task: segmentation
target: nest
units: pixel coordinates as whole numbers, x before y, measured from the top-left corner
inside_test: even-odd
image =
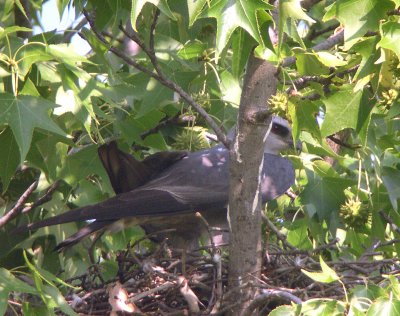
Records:
[[[228,290],[228,255],[215,248],[211,248],[189,253],[174,249],[168,249],[165,243],[152,253],[140,254],[132,247],[118,254],[117,258],[119,269],[116,277],[106,282],[102,280],[101,271],[94,265],[86,274],[67,281],[79,288],[65,296],[69,303],[76,312],[82,315],[128,315],[132,314],[161,315],[190,315],[194,314],[205,315],[222,315],[241,299],[238,297],[231,297],[233,292]],[[327,298],[344,300],[346,287],[347,292],[356,285],[364,285],[367,278],[376,284],[385,280],[380,273],[394,274],[399,272],[398,260],[370,260],[376,248],[367,250],[365,255],[358,261],[326,262],[341,278],[342,283],[336,282],[325,284],[314,281],[301,272],[302,268],[309,271],[321,271],[319,262],[315,260],[320,253],[336,247],[336,240],[310,252],[293,249],[282,250],[282,244],[270,245],[264,253],[264,259],[261,276],[250,280],[251,286],[257,286],[259,294],[251,303],[250,309],[259,310],[260,315],[265,315],[278,306],[293,302],[298,304],[312,298]]]

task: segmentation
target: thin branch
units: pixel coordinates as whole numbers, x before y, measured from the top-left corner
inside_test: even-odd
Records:
[[[279,231],[275,226],[268,218],[265,214],[262,213],[262,219],[263,221],[267,226],[277,237],[283,244],[285,246],[290,249],[295,250],[297,249],[289,243],[288,244],[286,236]]]
[[[337,33],[331,36],[324,41],[321,42],[316,45],[311,49],[314,51],[318,51],[327,50],[334,46],[343,42],[344,40],[344,30],[342,30]],[[281,65],[281,67],[286,67],[291,65],[295,63],[296,62],[296,58],[295,56],[291,56],[284,59]]]
[[[119,57],[129,65],[157,80],[158,82],[174,91],[184,100],[198,112],[214,131],[220,141],[229,149],[230,142],[222,130],[217,124],[201,106],[185,91],[178,85],[167,77],[163,72],[159,66],[155,53],[150,50],[134,31],[130,35],[121,25],[120,27],[124,34],[139,45],[149,58],[156,72],[156,73],[139,64],[137,62],[120,50],[112,46],[97,29],[92,19],[86,10],[83,10],[83,13],[90,25],[92,30],[98,39],[106,45],[110,46],[109,51]]]
[[[150,35],[149,44],[149,48],[153,55],[154,53],[155,55],[154,44],[155,30],[157,23],[157,22],[160,12],[159,8],[158,10],[157,8],[153,18],[153,21],[150,28]]]
[[[74,35],[78,33],[87,22],[86,18],[82,18],[75,27],[65,30],[64,35],[62,41],[64,43],[70,43],[71,40]]]
[[[318,37],[319,36],[325,34],[325,33],[333,31],[340,26],[340,23],[335,23],[331,25],[330,25],[323,29],[319,30],[317,30],[313,29],[307,37],[308,40],[311,41]]]
[[[338,145],[352,150],[356,150],[362,147],[361,145],[355,144],[354,145],[350,144],[344,142],[332,135],[327,137],[329,138],[329,139]]]
[[[395,231],[400,234],[400,229],[389,216],[390,215],[386,214],[383,210],[380,210],[379,213],[384,220],[388,223],[393,231]]]
[[[13,208],[10,211],[0,218],[0,228],[19,215],[22,211],[24,207],[24,204],[29,197],[32,193],[37,187],[39,181],[37,180],[31,184],[28,188],[20,197]]]
[[[242,316],[249,316],[253,315],[253,311],[259,308],[267,303],[271,298],[276,297],[282,298],[288,301],[293,302],[296,304],[302,304],[302,300],[298,297],[288,292],[283,291],[271,290],[263,290],[263,293],[254,298],[248,307],[243,311]]]

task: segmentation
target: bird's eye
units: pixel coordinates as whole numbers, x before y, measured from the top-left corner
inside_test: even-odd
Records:
[[[272,128],[271,130],[273,133],[282,137],[284,137],[288,136],[290,131],[289,130],[288,128],[282,125],[275,123],[272,124]]]

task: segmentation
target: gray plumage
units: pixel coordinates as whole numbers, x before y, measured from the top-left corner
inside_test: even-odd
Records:
[[[118,226],[122,223],[139,224],[147,231],[156,231],[160,229],[171,228],[175,229],[174,233],[168,236],[172,239],[180,239],[191,243],[205,232],[205,226],[193,215],[197,210],[207,219],[212,226],[226,226],[226,209],[228,201],[229,181],[229,152],[221,145],[209,149],[191,153],[179,152],[165,153],[141,162],[137,161],[131,156],[118,150],[115,143],[101,146],[98,153],[106,169],[117,195],[103,202],[68,211],[57,216],[45,219],[39,222],[30,224],[21,230],[33,230],[46,226],[78,221],[95,220],[57,246],[58,250],[72,245],[93,232],[112,226]],[[294,182],[294,171],[290,161],[277,155],[277,151],[293,146],[292,137],[287,122],[279,118],[274,120],[276,126],[272,127],[270,135],[267,139],[261,178],[261,190],[263,203],[274,199],[285,193]]]

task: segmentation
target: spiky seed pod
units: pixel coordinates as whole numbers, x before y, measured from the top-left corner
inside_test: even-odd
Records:
[[[360,226],[364,227],[366,222],[368,221],[370,216],[369,211],[368,205],[364,204],[364,203],[357,199],[352,197],[347,199],[347,200],[344,204],[340,206],[340,216],[343,222],[351,227],[356,228]]]

